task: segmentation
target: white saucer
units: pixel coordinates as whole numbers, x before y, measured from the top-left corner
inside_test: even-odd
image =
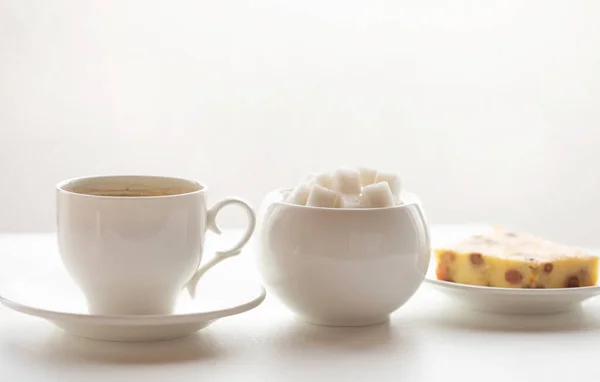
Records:
[[[550,314],[568,311],[578,307],[583,301],[600,294],[600,286],[558,289],[525,289],[501,288],[467,285],[444,281],[436,280],[435,269],[438,262],[432,257],[425,281],[437,290],[445,294],[456,303],[474,310],[507,314]]]
[[[35,275],[27,280],[13,284],[1,292],[0,302],[15,311],[45,319],[72,334],[94,339],[112,341],[151,341],[177,338],[191,334],[207,326],[217,319],[242,313],[252,309],[261,304],[265,297],[265,289],[260,285],[249,281],[224,280],[217,277],[203,277],[198,286],[196,300],[190,299],[187,293],[183,292],[173,315],[119,316],[90,315],[83,296],[63,270],[57,269]]]

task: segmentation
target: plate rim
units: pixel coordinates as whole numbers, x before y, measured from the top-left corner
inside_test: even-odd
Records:
[[[253,309],[262,304],[266,297],[266,290],[264,286],[258,282],[246,280],[237,280],[238,283],[250,285],[257,287],[258,293],[246,302],[226,308],[201,312],[196,312],[166,315],[97,315],[82,313],[67,312],[36,307],[17,302],[0,294],[0,301],[4,306],[17,312],[32,316],[54,321],[80,321],[84,320],[92,324],[114,325],[127,326],[135,326],[146,325],[144,326],[175,324],[188,324],[209,321],[213,321],[220,318],[236,315]]]
[[[562,296],[569,295],[582,294],[591,295],[600,294],[600,285],[588,286],[572,288],[517,288],[491,287],[457,283],[434,279],[430,276],[426,276],[424,280],[426,283],[440,287],[454,290],[495,294],[509,295],[514,296],[522,296],[529,295],[526,297],[537,296],[545,296],[558,295]]]

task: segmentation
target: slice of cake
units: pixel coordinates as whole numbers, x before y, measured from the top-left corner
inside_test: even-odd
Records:
[[[452,245],[444,246],[434,250],[437,263],[436,274],[438,279],[464,284],[510,288],[564,288],[596,285],[598,274],[598,258],[580,249],[551,242],[529,234],[499,229],[495,229],[485,234],[474,235]]]

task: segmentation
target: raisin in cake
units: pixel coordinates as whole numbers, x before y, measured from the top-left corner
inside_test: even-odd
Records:
[[[436,275],[438,279],[464,284],[510,288],[564,288],[596,285],[598,275],[598,258],[580,249],[551,242],[529,234],[499,229],[495,229],[485,234],[474,235],[454,244],[442,247],[434,250],[437,263]]]

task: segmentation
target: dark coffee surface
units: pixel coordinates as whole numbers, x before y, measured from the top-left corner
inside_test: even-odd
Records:
[[[165,196],[183,194],[187,193],[190,191],[179,188],[151,189],[121,189],[109,190],[87,189],[82,188],[73,190],[76,193],[96,196],[119,197],[144,197]]]

